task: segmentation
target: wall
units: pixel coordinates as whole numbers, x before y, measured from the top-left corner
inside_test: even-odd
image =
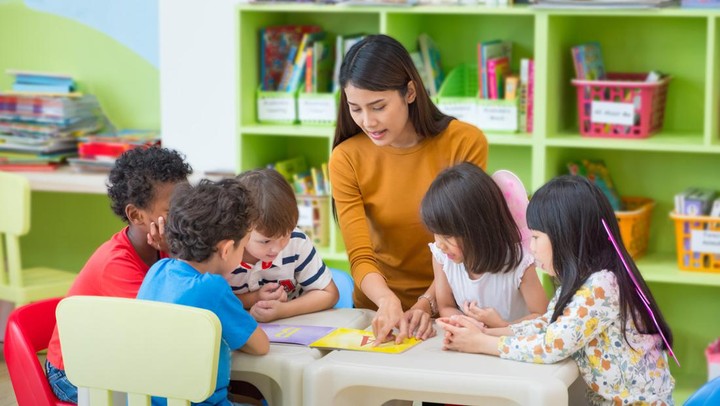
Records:
[[[18,69],[67,73],[73,75],[79,83],[81,90],[97,96],[105,112],[118,128],[160,128],[159,109],[159,77],[156,65],[157,47],[139,46],[148,57],[144,57],[128,47],[137,44],[139,39],[120,35],[124,32],[143,31],[151,38],[143,38],[140,42],[157,42],[157,23],[155,18],[148,23],[141,15],[157,16],[157,2],[150,0],[126,1],[137,7],[124,7],[121,0],[52,0],[0,1],[0,90],[10,89],[11,77],[5,74],[6,69]],[[41,192],[34,192],[32,196],[32,222],[30,234],[22,239],[23,265],[28,267],[43,265],[78,271],[93,251],[124,225],[110,212],[108,199],[102,195],[72,194]],[[102,23],[114,19],[128,25],[124,31],[116,25],[108,29],[109,34],[98,30],[109,25]],[[138,3],[142,3],[145,13],[138,12]],[[53,13],[64,10],[64,17]],[[92,21],[98,22],[94,28],[88,25]],[[121,38],[121,42],[108,34]],[[42,10],[53,10],[51,14]]]

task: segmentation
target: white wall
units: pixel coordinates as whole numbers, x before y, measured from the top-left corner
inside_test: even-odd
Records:
[[[159,0],[159,60],[162,140],[164,146],[176,149],[185,153],[195,172],[214,170],[235,171],[239,158],[237,110],[238,68],[237,14],[235,10],[238,0]]]

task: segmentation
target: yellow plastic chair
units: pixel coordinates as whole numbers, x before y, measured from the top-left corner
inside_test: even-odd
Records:
[[[79,405],[111,405],[112,392],[126,392],[128,405],[149,405],[150,395],[168,398],[168,406],[190,405],[190,401],[202,402],[215,391],[221,334],[221,324],[216,315],[208,310],[180,305],[134,299],[84,296],[75,296],[62,299],[57,309],[57,320],[66,373],[69,380],[79,388]],[[83,389],[87,391],[87,399],[83,395]]]
[[[76,273],[41,267],[26,269],[22,269],[20,251],[19,238],[29,232],[30,226],[31,196],[29,182],[26,178],[20,175],[0,171],[0,299],[12,302],[19,306],[35,301],[55,297],[61,297],[66,295],[76,276]]]

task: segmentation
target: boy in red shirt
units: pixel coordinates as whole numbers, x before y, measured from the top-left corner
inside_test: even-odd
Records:
[[[158,233],[162,234],[172,192],[178,184],[185,183],[192,169],[178,152],[164,148],[153,147],[129,150],[117,159],[108,179],[108,193],[113,211],[128,225],[99,247],[88,260],[68,292],[68,296],[79,295],[104,296],[135,298],[146,274],[151,266],[160,259],[168,256],[160,248]],[[77,388],[66,378],[57,327],[49,343],[46,365],[48,380],[56,396],[62,401],[77,403]]]

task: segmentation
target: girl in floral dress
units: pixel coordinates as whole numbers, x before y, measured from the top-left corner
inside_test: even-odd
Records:
[[[595,405],[613,404],[618,405],[630,404],[671,405],[674,380],[670,373],[665,351],[672,353],[672,334],[637,267],[623,246],[614,213],[607,199],[597,187],[585,178],[574,176],[561,176],[550,181],[533,196],[528,207],[527,220],[532,233],[531,250],[538,266],[557,280],[559,286],[544,315],[534,320],[528,320],[504,328],[486,328],[467,316],[454,316],[437,320],[445,330],[444,349],[457,351],[497,355],[503,358],[536,363],[553,363],[571,357],[577,362],[581,374],[588,386],[588,401]]]

